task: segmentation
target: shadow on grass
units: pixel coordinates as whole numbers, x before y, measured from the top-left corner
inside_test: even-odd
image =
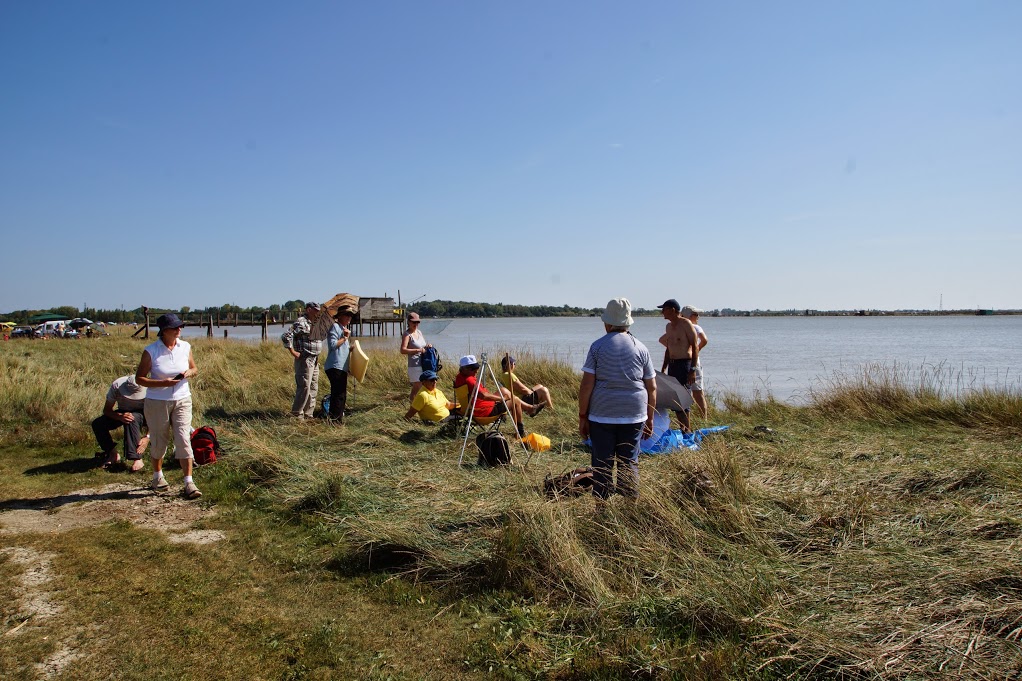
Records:
[[[24,476],[46,475],[79,474],[101,468],[104,459],[96,458],[77,458],[25,469]],[[170,458],[164,458],[164,470],[180,468],[180,464],[178,460]],[[108,472],[123,472],[127,470],[123,459],[108,469]]]
[[[265,409],[230,412],[220,407],[212,407],[204,411],[205,417],[222,421],[241,421],[264,420],[277,420],[287,416],[287,412]]]
[[[0,510],[48,510],[71,504],[91,501],[124,500],[152,496],[153,492],[145,484],[136,489],[89,493],[74,493],[49,497],[21,499],[11,499],[0,502]]]
[[[93,458],[82,458],[72,459],[30,468],[25,470],[24,475],[30,476],[39,475],[76,474],[84,473],[101,467],[104,459],[92,457]]]
[[[425,425],[425,429],[415,427],[397,437],[399,441],[405,444],[414,444],[423,442],[446,441],[458,439],[459,434],[454,425],[449,423],[440,423],[442,424]]]

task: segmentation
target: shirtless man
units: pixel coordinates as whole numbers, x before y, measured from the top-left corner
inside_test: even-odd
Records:
[[[695,381],[695,367],[698,360],[698,339],[693,323],[681,315],[681,305],[674,299],[669,299],[657,307],[662,310],[663,317],[668,321],[665,333],[658,341],[666,347],[662,368],[668,375],[675,378],[683,385],[687,387]],[[677,411],[676,413],[683,432],[690,432],[690,419],[687,411]]]

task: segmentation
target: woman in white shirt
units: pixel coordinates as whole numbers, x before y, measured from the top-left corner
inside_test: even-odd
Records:
[[[421,365],[421,356],[431,345],[427,343],[419,328],[421,320],[417,313],[412,312],[408,315],[407,328],[402,335],[400,352],[407,356],[408,378],[411,386],[409,400],[412,400],[423,385],[419,379],[422,370]]]
[[[144,411],[150,434],[152,448],[150,452],[154,467],[152,489],[163,493],[170,488],[162,472],[163,459],[172,434],[174,441],[175,458],[179,460],[184,474],[183,497],[194,499],[203,496],[192,480],[193,456],[190,442],[192,407],[189,380],[198,374],[191,350],[190,344],[180,339],[181,328],[184,324],[175,314],[164,314],[157,319],[158,339],[144,349],[135,376],[136,382],[147,389]]]

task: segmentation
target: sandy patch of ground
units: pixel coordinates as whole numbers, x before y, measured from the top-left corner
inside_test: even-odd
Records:
[[[7,502],[0,511],[0,534],[8,534],[61,532],[96,525],[113,520],[126,520],[138,526],[159,530],[170,535],[187,531],[198,521],[212,516],[216,511],[197,502],[186,500],[173,494],[157,495],[146,486],[135,483],[116,483],[93,489],[84,489],[55,497]],[[201,543],[209,543],[211,534],[203,533],[199,538]],[[177,536],[176,541],[186,541]]]
[[[62,612],[62,606],[51,599],[51,594],[44,587],[52,578],[52,564],[53,554],[41,553],[30,548],[11,547],[0,550],[0,554],[4,555],[15,565],[24,571],[14,579],[16,600],[19,607],[19,615],[27,619],[40,620],[50,618]]]
[[[126,520],[138,526],[154,529],[165,533],[170,542],[207,544],[225,539],[225,534],[219,531],[191,529],[196,522],[211,517],[216,511],[195,501],[189,501],[173,494],[157,495],[146,486],[134,482],[113,484],[94,489],[85,489],[54,497],[0,502],[0,535],[61,532],[97,525],[114,520]],[[0,554],[22,570],[15,580],[15,593],[21,624],[3,633],[2,637],[17,636],[27,628],[45,626],[46,621],[62,613],[64,609],[47,585],[53,578],[53,554],[39,552],[31,548],[16,546],[0,549]],[[86,654],[85,643],[89,637],[77,630],[63,632],[57,642],[57,651],[36,666],[37,675],[48,678],[62,674],[69,665]]]
[[[63,606],[55,600],[55,596],[46,586],[53,578],[52,568],[53,554],[39,552],[31,548],[19,547],[0,548],[0,552],[23,571],[14,578],[14,591],[20,617],[24,617],[22,624],[4,633],[4,637],[20,635],[26,625],[39,626],[49,619],[63,612]],[[84,655],[84,650],[73,643],[78,636],[73,632],[63,634],[57,642],[57,650],[45,660],[35,666],[37,673],[47,678],[59,675],[71,663]]]

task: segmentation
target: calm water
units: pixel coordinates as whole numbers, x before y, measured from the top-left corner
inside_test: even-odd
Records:
[[[1022,316],[968,317],[792,317],[704,318],[701,324],[710,340],[701,357],[708,392],[734,391],[744,395],[769,392],[779,399],[797,401],[809,388],[842,372],[854,373],[863,364],[880,363],[913,373],[936,369],[951,388],[965,390],[985,385],[1022,390]],[[550,356],[580,368],[590,343],[604,332],[598,318],[503,318],[495,319],[424,320],[422,332],[441,352],[446,366],[454,366],[459,355],[489,353],[493,358],[507,350],[519,355]],[[631,330],[650,350],[658,369],[664,351],[657,341],[666,325],[661,318],[639,318]],[[369,352],[396,352],[400,337],[362,338],[363,347]],[[227,328],[230,339],[259,340],[259,328],[224,327],[213,330],[218,337]],[[525,379],[543,380],[531,375],[525,362],[519,368]],[[271,341],[279,343],[280,325],[270,328]],[[185,336],[205,335],[204,329],[185,328]]]

